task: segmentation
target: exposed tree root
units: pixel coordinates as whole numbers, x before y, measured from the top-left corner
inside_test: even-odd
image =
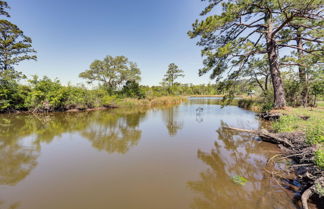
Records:
[[[322,176],[315,180],[314,184],[304,191],[301,197],[302,203],[304,209],[309,209],[308,205],[308,201],[311,196],[317,192],[316,189],[316,185],[319,185],[324,186],[324,176]]]
[[[294,164],[290,166],[290,170],[294,172],[300,180],[302,184],[300,190],[304,191],[301,197],[302,205],[304,209],[309,209],[308,204],[308,200],[312,195],[317,194],[321,197],[321,195],[317,187],[324,188],[324,170],[318,167],[314,162],[316,147],[308,145],[305,141],[305,136],[302,132],[290,133],[272,133],[267,131],[263,129],[259,130],[251,130],[241,129],[230,127],[223,127],[225,128],[233,130],[233,131],[246,132],[257,135],[264,141],[273,143],[278,144],[281,149],[283,150],[284,154],[279,155],[275,155],[269,159],[268,163],[275,160],[279,158],[279,160],[288,159],[292,160]],[[283,176],[276,173],[271,173],[272,175],[281,177],[282,179]]]

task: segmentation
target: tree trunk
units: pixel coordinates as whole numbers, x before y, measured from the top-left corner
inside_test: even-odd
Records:
[[[302,89],[301,94],[301,103],[305,108],[308,104],[308,90],[307,81],[306,70],[304,66],[299,65],[299,77]],[[297,47],[298,47],[297,52],[298,60],[302,60],[301,59],[303,55],[303,51],[301,50],[303,47],[303,45],[301,37],[301,33],[297,28],[297,35],[296,39]]]
[[[267,45],[267,51],[268,55],[269,65],[271,76],[274,92],[274,107],[275,109],[279,109],[285,107],[286,105],[285,92],[283,87],[283,83],[281,77],[279,67],[279,60],[277,44],[275,40],[274,41],[273,28],[273,23],[271,22],[271,18],[268,18],[267,23],[268,21],[268,30],[266,35]]]

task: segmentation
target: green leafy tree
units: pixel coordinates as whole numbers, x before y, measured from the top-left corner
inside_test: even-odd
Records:
[[[320,17],[319,10],[323,5],[322,0],[243,0],[228,1],[224,0],[209,0],[208,6],[202,11],[201,16],[209,15],[205,20],[197,21],[193,25],[193,30],[188,33],[191,38],[200,37],[198,44],[203,47],[202,54],[205,58],[204,63],[204,67],[200,71],[200,76],[212,70],[211,78],[224,79],[225,76],[229,81],[229,86],[235,83],[242,74],[245,64],[253,57],[265,54],[268,56],[268,62],[274,93],[274,104],[275,108],[281,108],[286,105],[285,94],[280,69],[279,45],[282,40],[280,33],[288,24],[297,18],[310,19]]]
[[[88,80],[89,83],[98,82],[106,88],[110,94],[114,91],[119,87],[123,86],[128,81],[136,81],[136,82],[140,81],[140,70],[134,62],[130,62],[126,57],[122,56],[118,56],[114,57],[110,56],[106,56],[103,60],[96,60],[91,64],[89,69],[84,72],[80,73],[80,77]]]
[[[124,85],[122,90],[121,93],[127,97],[142,98],[146,97],[145,96],[143,92],[142,92],[140,87],[138,83],[135,81],[127,81],[125,85]]]

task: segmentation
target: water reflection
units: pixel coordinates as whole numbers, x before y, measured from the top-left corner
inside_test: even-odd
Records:
[[[0,140],[0,185],[14,185],[26,177],[30,172],[37,164],[36,160],[39,153],[32,148],[27,148],[17,143],[10,144],[6,144],[3,140]]]
[[[10,206],[5,206],[5,202],[4,201],[0,201],[0,209],[16,209],[20,207],[20,203],[18,202],[8,205]]]
[[[94,208],[103,209],[107,208],[122,209],[128,208],[149,209],[167,209],[189,208],[190,203],[193,209],[235,208],[289,208],[289,203],[280,203],[284,198],[278,196],[271,183],[265,177],[262,169],[267,159],[266,148],[246,133],[237,133],[223,128],[226,124],[222,123],[216,134],[214,129],[219,127],[222,120],[233,126],[243,128],[256,128],[260,125],[253,113],[232,106],[223,108],[219,106],[206,104],[197,100],[198,104],[183,104],[179,106],[168,107],[154,111],[148,111],[144,109],[118,109],[107,111],[72,113],[57,113],[43,116],[35,115],[0,115],[0,201],[0,209],[28,208],[39,209],[45,208],[80,209]],[[246,177],[249,182],[243,186],[232,183],[231,177],[235,175]],[[172,136],[177,136],[176,140],[167,140]],[[97,152],[99,150],[110,155]]]
[[[104,114],[96,113],[98,114],[95,121],[84,130],[80,134],[91,141],[93,146],[99,150],[104,150],[110,153],[125,153],[132,147],[138,144],[139,139],[140,141],[142,131],[138,127],[141,120],[145,117],[146,113],[144,112],[140,112],[136,114],[132,113],[127,115],[111,114]]]
[[[120,143],[120,141],[133,141],[132,144],[140,138],[141,131],[138,128],[139,123],[145,116],[145,111],[133,109],[134,110],[118,109],[119,110],[74,113],[60,113],[49,115],[7,115],[1,116],[1,125],[0,132],[1,142],[4,144],[13,145],[21,139],[29,136],[33,136],[32,144],[37,146],[39,150],[41,143],[50,143],[55,137],[59,137],[66,133],[78,132],[94,143],[95,148],[107,150],[103,147],[108,147],[111,142],[113,149],[106,149],[110,152],[124,152],[129,149],[124,146],[129,143]],[[118,146],[122,146],[119,149]]]
[[[293,204],[289,202],[279,202],[280,199],[284,201],[289,199],[280,198],[281,192],[270,188],[271,184],[264,174],[263,168],[268,160],[259,142],[250,139],[254,137],[247,133],[238,133],[225,128],[224,122],[221,128],[217,130],[218,136],[213,149],[209,152],[204,152],[198,149],[198,158],[208,166],[208,169],[200,173],[200,180],[188,182],[189,188],[198,194],[193,201],[192,208],[196,209],[237,208],[243,209],[254,208],[282,208],[280,209],[294,208]],[[248,181],[244,186],[236,184],[232,181],[232,176],[240,176],[246,178]],[[266,201],[272,198],[277,201]]]
[[[183,121],[180,121],[179,118],[179,107],[175,107],[171,108],[164,109],[162,115],[166,124],[166,127],[170,136],[175,136],[178,132],[180,130],[183,128]]]
[[[41,147],[41,143],[50,143],[56,137],[58,137],[65,133],[78,132],[92,143],[93,146],[99,150],[104,150],[110,153],[126,153],[129,149],[137,144],[141,136],[141,131],[138,127],[141,120],[143,120],[146,114],[145,111],[135,110],[120,110],[95,112],[73,113],[62,113],[42,116],[36,115],[2,115],[0,119],[0,185],[15,185],[26,177],[37,164],[37,160]],[[25,138],[29,137],[33,140],[20,140]]]

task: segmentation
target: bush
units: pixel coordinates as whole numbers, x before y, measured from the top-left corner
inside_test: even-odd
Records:
[[[268,112],[273,109],[274,106],[272,102],[268,102],[264,103],[261,107],[261,111],[264,112]]]
[[[311,127],[307,128],[306,133],[306,135],[307,143],[312,144],[316,144],[323,143],[324,141],[324,135],[323,130],[318,126],[314,126],[316,127]]]
[[[0,75],[0,87],[1,85],[0,92],[0,112],[4,112],[10,110],[22,110],[26,108],[25,105],[25,100],[26,96],[30,90],[27,86],[19,85],[17,81],[23,77],[23,75],[14,71],[9,71],[7,72],[1,72]]]
[[[63,101],[66,96],[62,86],[58,80],[53,80],[53,81],[47,77],[46,76],[41,79],[40,80],[37,76],[33,76],[33,77],[29,82],[31,85],[31,90],[28,94],[26,100],[26,106],[29,108],[36,108],[42,110],[44,109],[53,110],[62,108],[64,101]]]
[[[141,99],[145,97],[145,94],[142,92],[138,83],[134,81],[127,81],[125,85],[124,84],[122,91],[121,89],[121,94],[125,96],[126,97],[136,98]]]

